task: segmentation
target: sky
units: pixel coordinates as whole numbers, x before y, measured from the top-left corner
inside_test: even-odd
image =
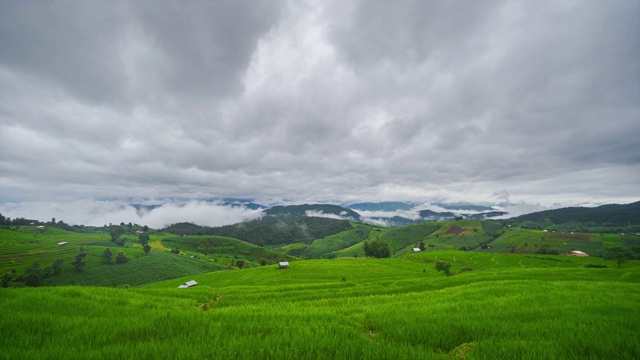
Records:
[[[107,204],[139,199],[188,198],[197,209],[203,199],[233,197],[301,202],[426,201],[515,204],[553,207],[583,204],[628,203],[640,200],[640,4],[638,0],[522,1],[464,0],[442,1],[29,1],[0,0],[0,213],[12,215],[69,204]]]

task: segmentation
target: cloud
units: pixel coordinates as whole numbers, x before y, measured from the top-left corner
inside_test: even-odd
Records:
[[[151,202],[154,207],[147,208],[143,207],[137,208],[130,203],[119,201],[106,200],[102,201],[86,200],[79,200],[70,202],[39,202],[5,203],[0,204],[0,213],[7,217],[14,218],[21,217],[43,221],[49,221],[53,218],[74,225],[101,226],[107,224],[134,223],[159,229],[178,222],[189,222],[205,226],[223,226],[256,219],[262,216],[262,210],[250,210],[243,206],[229,206],[213,202],[197,201],[175,202],[177,201]]]
[[[640,135],[640,68],[636,65],[640,52],[639,2],[563,1],[534,2],[497,0],[477,2],[421,1],[313,1],[157,2],[145,1],[48,3],[35,1],[0,1],[0,190],[0,202],[65,201],[69,199],[185,196],[189,198],[240,197],[345,201],[388,200],[496,202],[505,200],[540,204],[636,201],[640,179],[640,149],[635,142]]]
[[[342,213],[338,215],[338,214],[325,213],[322,211],[307,210],[304,214],[308,217],[318,217],[334,219],[341,220],[354,220],[353,218],[349,217],[346,216],[346,212],[342,212]]]

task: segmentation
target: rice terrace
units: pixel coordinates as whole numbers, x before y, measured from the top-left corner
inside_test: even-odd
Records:
[[[128,359],[637,359],[640,350],[640,223],[627,220],[575,218],[564,223],[552,214],[539,221],[532,217],[492,221],[461,218],[385,227],[359,221],[303,216],[293,207],[255,220],[225,227],[207,227],[181,222],[159,230],[127,222],[99,227],[3,217],[0,232],[0,271],[3,275],[0,291],[2,359]],[[624,213],[637,220],[638,203],[625,205]]]

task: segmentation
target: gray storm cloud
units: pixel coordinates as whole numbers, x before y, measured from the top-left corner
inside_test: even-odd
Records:
[[[194,198],[238,196],[265,198],[356,200],[444,200],[494,203],[505,198],[544,205],[636,201],[640,190],[640,77],[639,2],[630,0],[588,1],[374,1],[227,1],[205,2],[97,1],[75,2],[0,1],[0,198],[2,202],[35,202],[104,197],[141,197],[184,196]]]

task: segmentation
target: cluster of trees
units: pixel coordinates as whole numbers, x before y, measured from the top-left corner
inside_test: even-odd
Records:
[[[113,263],[113,255],[109,248],[106,248],[102,255],[102,259],[103,263],[109,265]],[[118,251],[115,258],[115,262],[118,264],[122,264],[128,262],[128,258],[124,252],[122,251]]]
[[[0,226],[6,226],[4,227],[13,226],[43,225],[52,226],[58,228],[73,231],[74,227],[68,224],[61,220],[56,222],[56,219],[54,218],[49,222],[42,222],[38,220],[19,217],[13,219],[4,216],[0,213]]]
[[[109,229],[109,233],[111,238],[111,242],[119,246],[123,246],[126,242],[124,238],[120,237],[128,232],[124,228],[125,226],[123,222],[120,226],[111,225]],[[149,254],[151,247],[149,244],[150,238],[148,232],[149,227],[145,225],[143,228],[142,233],[138,235],[138,240],[142,247],[145,254]],[[132,230],[132,225],[133,224],[129,223],[129,232],[133,231]]]
[[[0,286],[5,287],[25,287],[23,286],[35,287],[41,284],[42,280],[59,274],[62,272],[62,267],[64,263],[64,259],[57,259],[52,265],[42,268],[40,263],[36,261],[26,268],[24,274],[18,274],[15,268],[10,272],[4,274],[0,279]]]
[[[602,254],[602,258],[606,260],[615,260],[620,268],[622,263],[628,260],[640,260],[640,246],[638,245],[633,246],[629,247],[617,245],[615,246],[611,246],[603,249]]]
[[[372,241],[365,241],[363,245],[364,249],[365,255],[369,257],[383,258],[387,258],[391,256],[390,249],[388,243],[382,240],[377,239]]]

